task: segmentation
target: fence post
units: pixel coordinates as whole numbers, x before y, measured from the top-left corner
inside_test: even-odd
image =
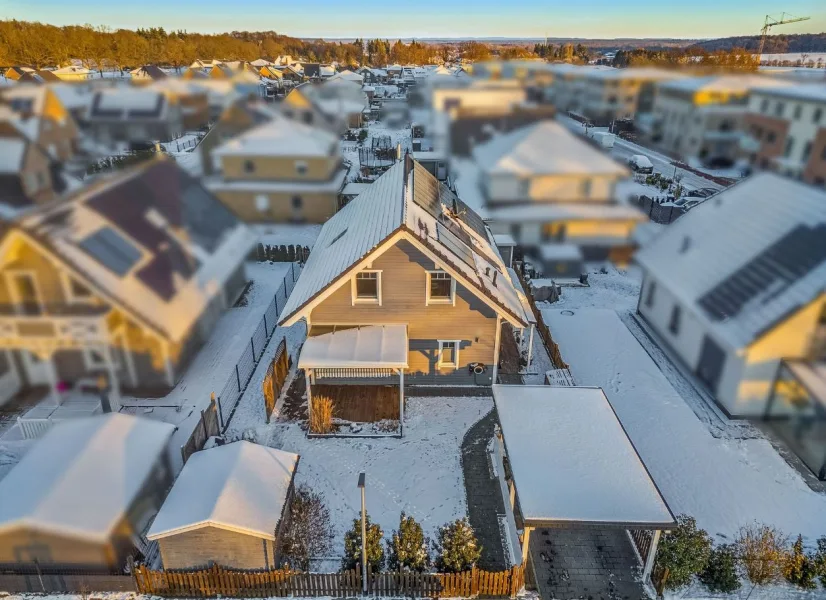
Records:
[[[211,401],[217,405],[217,410],[220,421],[220,429],[223,430],[224,424],[221,407],[220,398],[216,401],[216,397],[215,392],[211,392]]]

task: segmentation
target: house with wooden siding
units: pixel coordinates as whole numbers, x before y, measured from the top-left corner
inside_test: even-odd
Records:
[[[282,535],[287,524],[294,488],[294,479],[299,460],[299,455],[245,441],[240,441],[195,453],[187,462],[171,490],[147,534],[147,538],[159,544],[164,569],[183,569],[206,566],[212,563],[226,567],[242,569],[275,569],[279,567]]]
[[[3,90],[0,94],[0,103],[10,108],[21,119],[21,123],[25,125],[24,131],[29,139],[45,151],[56,160],[65,162],[73,158],[77,153],[80,134],[77,123],[57,94],[49,85],[19,85]]]
[[[519,293],[493,243],[492,235],[481,219],[409,155],[397,163],[324,225],[307,263],[282,313],[281,325],[288,326],[304,319],[309,332],[298,362],[307,379],[309,397],[346,395],[351,385],[360,385],[358,402],[369,403],[386,393],[397,399],[399,408],[390,418],[403,419],[404,384],[440,384],[487,385],[496,380],[504,324],[521,329],[529,324]]]
[[[0,562],[13,571],[16,564],[27,569],[57,565],[120,571],[125,567],[128,555],[137,559],[148,558],[154,553],[143,535],[159,508],[172,479],[169,457],[169,442],[175,428],[171,424],[123,414],[107,414],[75,419],[57,425],[32,447],[0,482]]]
[[[3,73],[4,78],[11,81],[18,81],[24,74],[33,72],[36,70],[32,68],[24,66],[12,66],[7,68]]]
[[[220,165],[220,173],[205,179],[205,185],[231,210],[242,220],[249,223],[296,222],[323,223],[339,209],[339,193],[343,186],[346,173],[341,157],[339,139],[328,131],[302,124],[282,116],[277,116],[268,122],[251,129],[228,141],[212,151],[212,156]]]
[[[204,175],[210,175],[220,172],[221,166],[220,161],[213,154],[215,149],[254,127],[270,122],[278,116],[278,111],[272,107],[259,101],[242,98],[234,101],[221,113],[220,117],[201,140],[195,151],[200,154]]]
[[[334,79],[323,83],[309,82],[296,87],[286,96],[282,108],[284,115],[306,124],[325,128],[337,134],[343,133],[346,129],[360,127],[363,122],[363,113],[369,106],[367,95],[363,92],[360,84],[344,79]]]
[[[0,241],[0,346],[12,352],[13,393],[20,389],[40,390],[46,397],[21,419],[30,418],[45,426],[70,414],[75,400],[92,412],[104,410],[97,383],[103,376],[111,409],[118,410],[123,389],[136,396],[161,397],[168,392],[208,336],[224,309],[234,304],[246,283],[244,260],[254,242],[246,228],[220,202],[171,160],[157,159],[136,168],[101,179],[61,202],[48,204],[10,223]],[[43,432],[31,430],[33,438]]]

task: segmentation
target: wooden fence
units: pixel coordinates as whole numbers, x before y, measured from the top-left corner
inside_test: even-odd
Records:
[[[175,571],[151,570],[139,565],[133,569],[137,593],[173,597],[300,597],[350,597],[362,594],[362,577],[359,569],[327,574],[297,572],[288,570],[248,571],[223,568],[216,565],[198,570]],[[522,566],[516,566],[507,571],[489,572],[476,569],[460,573],[419,573],[405,572],[373,573],[368,569],[367,582],[368,595],[379,597],[416,597],[420,598],[457,597],[514,597],[524,586],[524,574]]]
[[[286,345],[286,338],[283,338],[279,344],[272,362],[270,364],[266,373],[262,384],[265,403],[265,410],[266,422],[270,423],[270,417],[275,407],[276,401],[280,395],[289,372],[290,364],[289,356]]]
[[[556,369],[568,369],[569,365],[563,360],[558,344],[552,338],[551,333],[544,321],[541,312],[536,305],[535,301],[531,293],[529,285],[520,271],[522,269],[515,269],[529,304],[536,320],[536,330],[543,342],[549,354],[550,359]]]
[[[220,431],[220,427],[217,403],[213,393],[209,405],[206,409],[201,411],[200,421],[193,431],[186,443],[181,446],[181,454],[184,465],[192,454],[202,449],[207,439],[210,437],[219,435]]]

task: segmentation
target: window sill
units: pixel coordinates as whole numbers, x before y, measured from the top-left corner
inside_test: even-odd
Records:
[[[426,305],[454,305],[454,299],[450,298],[445,299],[438,298],[434,299],[428,299]]]
[[[356,298],[353,300],[353,304],[363,304],[380,305],[380,301],[378,299],[366,298]]]

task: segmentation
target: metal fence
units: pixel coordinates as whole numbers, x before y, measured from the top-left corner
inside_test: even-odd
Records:
[[[226,431],[241,397],[245,391],[263,353],[277,326],[278,317],[295,285],[301,269],[297,263],[291,263],[289,271],[273,297],[244,351],[227,380],[218,396],[218,403],[221,431]]]
[[[647,215],[652,222],[663,224],[669,224],[676,220],[685,213],[685,209],[670,203],[665,205],[661,204],[654,199],[644,195],[638,197],[632,196],[630,202],[636,206]]]

